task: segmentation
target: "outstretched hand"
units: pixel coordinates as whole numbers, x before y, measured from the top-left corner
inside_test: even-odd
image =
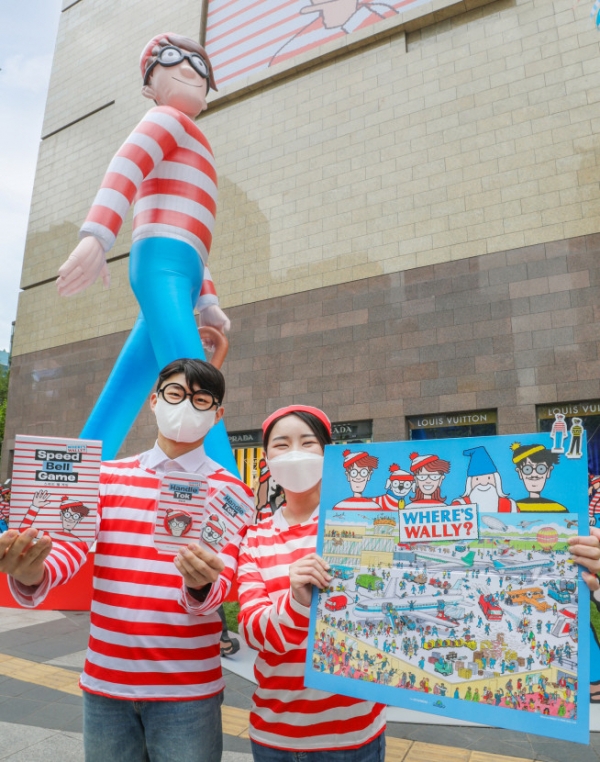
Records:
[[[30,586],[40,585],[44,578],[44,562],[52,547],[52,541],[48,535],[40,536],[38,540],[34,542],[38,535],[38,529],[30,528],[20,534],[15,530],[8,530],[0,536],[0,572],[8,574],[23,585]]]
[[[231,325],[230,320],[218,305],[213,304],[205,307],[199,312],[200,322],[201,326],[211,326],[217,328],[222,333],[229,332]]]
[[[584,580],[591,591],[594,592],[600,588],[600,581],[597,575],[600,571],[600,529],[595,527],[590,527],[590,536],[574,537],[568,539],[569,547],[569,551],[573,557],[573,561],[586,569],[582,574]]]
[[[57,289],[61,296],[71,296],[81,292],[94,283],[98,277],[102,277],[104,287],[108,288],[110,284],[110,276],[103,247],[99,241],[93,236],[86,236],[78,244],[64,264],[58,270]]]

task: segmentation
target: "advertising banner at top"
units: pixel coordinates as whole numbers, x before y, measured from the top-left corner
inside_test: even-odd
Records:
[[[430,713],[585,743],[589,737],[589,620],[588,591],[568,553],[568,538],[588,534],[587,466],[585,434],[575,447],[565,448],[556,432],[541,434],[333,446],[326,447],[317,550],[329,564],[333,581],[328,589],[315,592],[312,603],[305,683],[310,687]],[[584,686],[583,702],[578,700],[580,685]]]

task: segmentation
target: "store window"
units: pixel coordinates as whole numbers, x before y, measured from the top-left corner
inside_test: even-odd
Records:
[[[486,410],[484,411],[477,411],[416,416],[407,417],[409,440],[424,440],[496,435],[497,431],[497,410]]]

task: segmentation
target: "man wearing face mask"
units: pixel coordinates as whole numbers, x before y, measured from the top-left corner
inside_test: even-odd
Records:
[[[163,475],[173,471],[197,474],[208,482],[209,495],[225,494],[235,486],[237,501],[243,493],[249,522],[253,512],[253,492],[206,455],[203,444],[208,431],[223,417],[224,380],[220,371],[202,360],[175,360],[162,370],[150,402],[157,419],[158,435],[154,448],[131,458],[103,463],[101,471],[90,636],[86,660],[80,682],[84,700],[84,741],[86,762],[177,759],[181,762],[219,762],[222,750],[221,707],[224,685],[220,664],[221,621],[216,611],[226,596],[237,567],[239,536],[233,538],[216,556],[192,540],[174,556],[156,551],[153,540],[156,512]],[[53,542],[46,535],[34,543],[38,531],[30,527],[22,535],[11,529],[0,537],[0,572],[8,573],[12,594],[22,606],[33,607],[42,602],[51,588],[68,581],[83,565],[87,551],[72,543]]]

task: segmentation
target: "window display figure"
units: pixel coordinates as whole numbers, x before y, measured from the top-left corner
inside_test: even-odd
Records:
[[[133,240],[129,260],[130,283],[141,311],[103,390],[82,431],[80,437],[103,440],[103,461],[114,458],[149,394],[161,368],[181,357],[205,359],[193,312],[195,307],[200,311],[200,322],[225,332],[231,323],[220,308],[207,263],[216,211],[217,177],[212,149],[193,119],[206,109],[209,88],[216,89],[212,67],[204,48],[192,39],[171,33],[162,33],[153,38],[143,49],[140,64],[143,81],[142,95],[155,102],[113,158],[80,233],[80,242],[60,269],[57,285],[60,296],[74,296],[101,278],[107,288],[110,280],[105,256],[111,248],[133,202]],[[234,473],[238,473],[223,423],[219,423],[207,436],[206,453]]]

